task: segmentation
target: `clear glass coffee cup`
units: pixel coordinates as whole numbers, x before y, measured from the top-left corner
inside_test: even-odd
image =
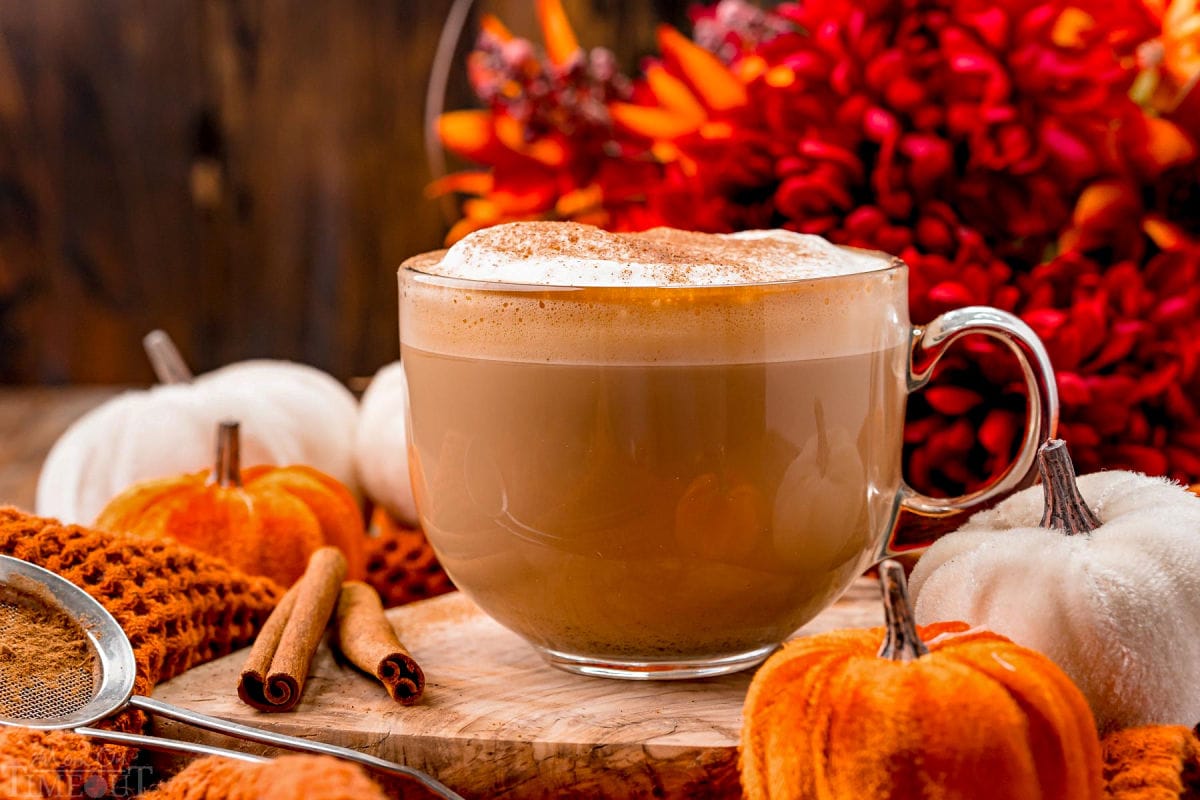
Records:
[[[409,463],[420,521],[436,553],[457,586],[496,620],[524,638],[553,665],[582,674],[626,678],[689,678],[723,674],[753,666],[831,603],[869,566],[890,554],[900,509],[936,516],[970,508],[1015,489],[1030,472],[1038,443],[1054,433],[1058,396],[1045,348],[1030,328],[1007,312],[979,306],[954,310],[919,328],[909,324],[906,264],[877,253],[878,268],[850,275],[732,285],[587,287],[506,283],[437,276],[429,271],[441,254],[430,253],[406,261],[399,274],[402,360],[409,387]],[[1017,459],[995,483],[969,496],[944,499],[922,496],[905,483],[900,465],[906,397],[926,383],[936,362],[952,343],[971,334],[995,337],[1009,346],[1024,372],[1029,398],[1026,430]]]

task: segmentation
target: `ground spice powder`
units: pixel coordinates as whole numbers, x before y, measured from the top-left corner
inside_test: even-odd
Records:
[[[47,602],[34,591],[24,591],[9,585],[0,587],[0,716],[12,719],[46,719],[64,716],[84,706],[94,695],[98,669],[97,659],[83,628],[53,603]]]

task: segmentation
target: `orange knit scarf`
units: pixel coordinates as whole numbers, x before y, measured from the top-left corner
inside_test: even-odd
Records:
[[[228,653],[251,642],[283,591],[266,578],[250,577],[233,570],[222,561],[170,543],[129,538],[31,516],[12,508],[0,508],[0,552],[42,566],[81,586],[111,612],[131,639],[137,663],[135,693],[148,694],[155,684],[179,674],[194,665]],[[131,748],[95,743],[69,731],[39,732],[21,728],[0,728],[0,798],[55,798],[94,797],[112,787],[137,754]],[[130,711],[115,716],[102,724],[123,731],[142,731],[146,722],[142,713]]]
[[[1195,732],[1183,726],[1146,726],[1114,732],[1103,739],[1106,787],[1106,797],[1110,800],[1200,800],[1200,740]]]

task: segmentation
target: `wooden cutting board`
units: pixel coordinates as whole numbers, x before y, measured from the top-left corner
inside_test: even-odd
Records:
[[[389,618],[428,676],[425,698],[418,707],[402,707],[390,700],[378,683],[337,658],[324,643],[314,659],[302,702],[292,713],[259,713],[237,700],[235,687],[246,653],[237,653],[194,669],[154,690],[156,698],[210,715],[356,749],[420,768],[469,798],[612,797],[631,798],[711,798],[739,796],[736,755],[742,703],[753,672],[702,680],[638,682],[576,676],[547,666],[526,643],[484,615],[466,596],[456,592],[389,611]],[[801,635],[842,627],[867,627],[883,624],[877,582],[862,578],[838,602],[797,633]],[[155,720],[156,734],[259,752],[263,749],[164,720]]]

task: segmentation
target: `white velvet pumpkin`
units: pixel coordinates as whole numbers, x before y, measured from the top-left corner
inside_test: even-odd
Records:
[[[1055,527],[1040,527],[1051,494],[1036,486],[1018,493],[992,509],[974,515],[960,530],[942,538],[923,555],[911,577],[917,621],[923,624],[941,620],[961,620],[998,632],[1053,659],[1076,683],[1088,699],[1101,730],[1145,724],[1195,724],[1200,721],[1200,498],[1168,481],[1122,470],[1068,478],[1079,489],[1075,497],[1053,501],[1061,509],[1082,501],[1088,521],[1078,525],[1058,514]]]
[[[283,361],[252,360],[228,365],[191,381],[126,392],[95,408],[72,424],[53,446],[40,472],[36,502],[37,513],[67,522],[90,524],[110,498],[137,481],[202,469],[213,461],[212,431],[222,419],[235,418],[242,422],[242,461],[246,464],[306,464],[325,472],[356,491],[352,444],[358,416],[357,401],[340,382],[314,367]],[[153,357],[160,375],[172,374]],[[186,379],[186,373],[175,373],[174,379]]]
[[[362,398],[355,447],[356,468],[364,493],[387,511],[395,519],[410,526],[418,523],[408,464],[408,438],[407,434],[408,392],[406,379],[400,363],[395,362],[380,369],[371,382]]]

